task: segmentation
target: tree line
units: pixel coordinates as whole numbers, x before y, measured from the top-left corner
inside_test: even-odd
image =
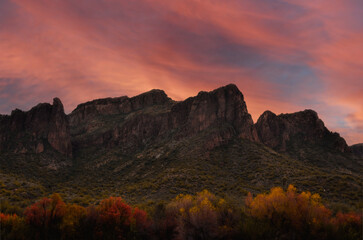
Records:
[[[90,239],[133,239],[162,239],[199,240],[228,239],[249,239],[253,240],[268,239],[362,239],[362,214],[353,212],[345,213],[339,212],[335,213],[324,205],[319,195],[308,192],[298,192],[294,186],[290,185],[285,191],[280,187],[271,188],[270,192],[253,196],[249,193],[245,200],[238,205],[232,203],[205,190],[194,195],[181,194],[167,204],[158,204],[148,212],[129,205],[120,197],[112,197],[102,200],[99,204],[86,207],[75,204],[65,204],[58,193],[44,198],[26,208],[22,215],[0,213],[1,239]]]

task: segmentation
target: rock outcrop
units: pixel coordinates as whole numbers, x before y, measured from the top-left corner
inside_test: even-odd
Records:
[[[156,105],[170,104],[173,101],[161,90],[152,90],[150,91],[131,98],[125,96],[114,98],[109,98],[99,99],[84,103],[78,105],[76,109],[69,115],[70,125],[76,125],[93,118],[102,115],[108,115],[125,114],[151,106]]]
[[[131,98],[126,96],[115,98],[98,99],[78,105],[73,112],[66,117],[61,101],[56,97],[53,101],[53,105],[46,103],[39,104],[28,112],[24,112],[18,109],[13,111],[10,116],[0,115],[0,151],[10,151],[24,153],[31,152],[40,153],[50,147],[67,156],[71,156],[72,152],[92,147],[96,149],[117,147],[126,154],[153,144],[163,145],[167,141],[178,141],[196,136],[200,137],[202,145],[201,149],[210,149],[223,144],[235,137],[243,138],[255,142],[260,142],[278,151],[287,151],[293,144],[296,148],[309,144],[316,144],[342,152],[352,151],[338,134],[330,132],[315,112],[310,110],[289,114],[283,114],[277,115],[269,111],[264,112],[255,125],[247,109],[243,95],[235,85],[231,84],[209,92],[199,92],[198,95],[179,102],[173,101],[161,90],[153,90]]]
[[[243,95],[235,85],[231,84],[224,87],[222,87],[210,92],[200,92],[197,96],[189,98],[184,101],[174,105],[169,113],[173,128],[184,128],[183,132],[191,134],[204,130],[211,126],[221,124],[230,124],[239,136],[256,142],[258,139],[257,133],[254,127],[251,115],[248,113],[246,104]]]
[[[290,114],[283,114],[277,115],[269,111],[264,112],[259,118],[255,125],[258,133],[258,136],[261,142],[270,147],[280,151],[287,151],[287,145],[293,143],[301,145],[308,144],[322,144],[340,152],[348,152],[349,149],[344,139],[340,137],[338,133],[332,133],[325,127],[323,121],[318,116],[316,112],[312,110],[307,110]]]
[[[27,112],[17,109],[12,112],[10,116],[6,115],[2,115],[0,118],[0,151],[7,151],[19,153],[26,153],[31,152],[40,153],[44,151],[48,146],[67,156],[72,156],[72,148],[68,121],[61,102],[58,98],[54,98],[53,105],[46,103],[39,104]]]
[[[103,147],[112,147],[117,145],[124,150],[132,150],[136,149],[142,144],[153,138],[157,137],[161,127],[167,120],[164,113],[175,103],[161,90],[152,90],[140,95],[130,98],[126,96],[115,98],[111,98],[99,99],[78,105],[76,109],[68,116],[72,131],[72,142],[75,149],[87,148],[92,146]]]
[[[154,90],[132,98],[124,97],[109,99],[101,99],[79,105],[69,116],[72,128],[77,129],[73,133],[74,145],[78,148],[100,145],[107,147],[117,145],[124,149],[135,149],[150,142],[162,141],[167,137],[171,137],[174,139],[179,139],[192,136],[210,128],[214,128],[218,129],[222,126],[229,126],[220,131],[214,131],[213,135],[206,145],[208,149],[218,146],[233,136],[237,135],[254,141],[258,140],[257,133],[254,127],[252,119],[248,111],[242,94],[235,85],[231,84],[210,92],[200,92],[197,96],[189,98],[184,101],[178,102],[172,101],[162,90]],[[79,123],[85,123],[81,127]]]

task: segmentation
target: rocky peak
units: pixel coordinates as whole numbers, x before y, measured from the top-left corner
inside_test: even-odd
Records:
[[[268,110],[266,111],[258,118],[262,120],[263,118],[264,122],[275,121],[273,120],[277,118],[277,115],[274,113]]]
[[[11,151],[24,153],[29,152],[43,152],[48,143],[52,148],[65,155],[70,156],[72,155],[72,150],[70,138],[69,129],[67,118],[64,112],[63,105],[59,98],[55,98],[52,105],[48,103],[41,103],[26,112],[17,109],[13,110],[10,116],[3,116],[0,120],[0,151]]]
[[[311,110],[304,110],[304,111],[288,114],[283,114],[277,115],[269,111],[264,112],[260,117],[255,125],[257,130],[258,135],[261,142],[275,149],[285,151],[288,143],[297,143],[304,144],[308,143],[315,144],[323,144],[341,152],[349,151],[348,147],[344,139],[339,136],[339,134],[330,132],[325,126],[323,122],[315,111]]]
[[[72,148],[70,134],[69,125],[67,117],[64,112],[64,108],[62,103],[59,98],[53,98],[53,104],[49,119],[49,129],[47,138],[50,145],[55,149],[64,154],[68,156],[72,156]]]
[[[174,105],[171,111],[172,122],[176,125],[185,125],[187,132],[196,132],[201,131],[213,125],[220,124],[230,124],[235,129],[236,133],[242,137],[252,140],[257,140],[257,134],[254,128],[251,116],[248,112],[244,98],[242,94],[234,84],[231,84],[217,89],[210,92],[200,92],[197,96],[189,98],[184,101]]]
[[[96,146],[112,147],[117,145],[126,151],[133,151],[138,148],[143,147],[147,144],[165,140],[165,138],[171,138],[177,141],[183,138],[192,137],[202,132],[209,136],[204,139],[203,145],[207,150],[219,145],[236,136],[246,138],[255,141],[259,140],[242,94],[235,85],[228,85],[209,92],[200,92],[198,95],[179,102],[172,101],[162,90],[154,90],[131,98],[125,97],[117,99],[98,100],[78,106],[70,115],[74,145],[78,149],[83,147]],[[114,117],[104,115],[108,114],[114,114]]]
[[[75,125],[99,115],[127,114],[134,111],[147,107],[154,105],[161,105],[170,103],[172,100],[166,95],[164,91],[155,89],[130,98],[125,96],[114,98],[109,98],[99,99],[88,102],[78,105],[76,109],[72,111],[69,117],[71,125]]]
[[[61,101],[58,97],[55,97],[53,100],[53,110],[60,112],[63,112],[64,114],[64,109],[63,105]]]
[[[134,97],[130,98],[130,101],[134,102],[134,104],[138,104],[139,105],[135,107],[143,107],[158,104],[163,104],[168,102],[171,100],[163,90],[155,89],[154,89],[147,92],[141,94]]]
[[[280,145],[285,145],[281,143],[283,142],[281,133],[284,131],[284,126],[283,121],[282,121],[278,118],[276,114],[270,111],[265,111],[259,118],[256,124],[255,124],[259,139],[262,143],[273,148],[275,148]]]

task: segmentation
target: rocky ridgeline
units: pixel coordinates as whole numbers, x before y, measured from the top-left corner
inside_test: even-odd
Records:
[[[73,134],[74,138],[73,142],[77,149],[87,147],[98,145],[111,147],[117,145],[126,151],[132,151],[149,142],[163,141],[164,137],[172,135],[173,139],[179,139],[192,136],[209,128],[218,128],[223,125],[229,126],[229,128],[217,132],[207,140],[205,148],[209,149],[218,146],[224,141],[236,135],[255,141],[257,136],[251,116],[247,111],[247,107],[242,94],[235,85],[228,85],[210,92],[200,92],[197,96],[189,98],[184,101],[178,102],[173,101],[162,91],[156,89],[132,98],[125,97],[109,99],[101,99],[79,105],[69,116],[70,122],[72,128],[77,128],[80,123],[84,123],[81,129]],[[114,122],[111,127],[104,126],[104,122],[96,122],[94,125],[86,123],[91,119],[97,119],[98,116],[110,116],[115,115],[126,116],[118,122]],[[103,128],[103,130],[94,135],[94,128],[98,129]],[[81,137],[87,134],[89,137],[85,138]]]
[[[39,153],[43,152],[48,145],[59,152],[70,157],[72,154],[72,148],[68,121],[61,102],[58,98],[54,98],[53,105],[46,103],[39,104],[26,112],[17,109],[13,111],[10,116],[4,115],[0,116],[0,151],[12,151],[16,153],[27,153],[32,152]]]
[[[254,141],[258,141],[257,135],[251,115],[247,112],[247,107],[242,94],[235,85],[231,84],[209,92],[200,92],[197,96],[189,98],[184,101],[178,103],[173,106],[168,117],[171,122],[171,128],[183,128],[183,132],[189,134],[193,134],[204,130],[212,126],[218,126],[222,124],[227,124],[233,127],[233,133],[238,135],[241,137]]]
[[[0,151],[11,151],[23,153],[30,152],[41,153],[48,146],[67,156],[72,156],[72,150],[84,147],[95,146],[109,147],[118,146],[122,149],[133,150],[152,141],[160,141],[167,136],[177,139],[189,137],[210,129],[215,129],[206,142],[205,150],[219,146],[233,137],[239,137],[262,143],[279,151],[286,151],[288,142],[297,139],[303,144],[304,142],[328,144],[332,148],[341,152],[351,151],[345,141],[339,134],[330,132],[314,111],[308,110],[291,114],[276,115],[269,111],[264,112],[255,125],[248,110],[242,94],[235,85],[231,84],[209,92],[200,92],[197,96],[178,102],[173,101],[161,90],[153,90],[131,98],[125,97],[100,99],[81,104],[70,114],[66,116],[61,102],[58,98],[54,99],[53,105],[45,103],[38,105],[27,112],[14,110],[10,116],[0,116]],[[112,126],[106,126],[106,122],[116,116],[115,121],[110,121]]]
[[[304,110],[304,111],[288,114],[283,114],[277,115],[269,111],[265,111],[259,118],[256,124],[256,127],[260,141],[266,145],[279,151],[287,151],[287,144],[292,141],[302,144],[306,143],[315,144],[323,143],[327,147],[334,149],[340,152],[346,152],[350,151],[344,139],[337,133],[330,132],[325,126],[323,122],[318,116],[316,112],[312,110]]]
[[[146,107],[161,104],[165,104],[173,101],[166,95],[164,91],[160,90],[152,90],[142,94],[131,98],[124,96],[116,98],[109,98],[99,99],[84,103],[78,105],[76,109],[69,115],[70,123],[72,125],[76,125],[89,120],[100,115],[105,115],[126,114],[142,109]]]

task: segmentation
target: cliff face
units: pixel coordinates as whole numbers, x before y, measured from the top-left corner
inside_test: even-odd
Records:
[[[162,90],[154,90],[132,98],[125,97],[110,99],[101,99],[79,105],[69,116],[72,128],[73,143],[78,148],[100,145],[106,147],[118,146],[128,152],[152,142],[162,141],[167,137],[178,139],[195,135],[209,128],[217,128],[223,125],[229,125],[228,130],[216,131],[206,145],[207,149],[218,146],[227,139],[237,135],[254,141],[257,140],[257,133],[254,128],[252,118],[248,113],[242,94],[235,85],[229,85],[210,92],[200,92],[197,96],[189,98],[181,102],[175,102],[168,98]]]
[[[80,149],[94,146],[101,147],[112,147],[118,145],[124,150],[133,150],[143,143],[158,135],[161,126],[165,120],[164,113],[174,102],[161,90],[153,90],[131,98],[125,97],[100,99],[81,104],[69,115],[69,119],[71,127],[72,142],[76,149]]]
[[[330,132],[324,125],[323,121],[318,117],[317,113],[312,110],[307,110],[290,114],[283,114],[277,115],[269,111],[264,112],[260,117],[255,125],[261,142],[268,146],[277,150],[284,151],[288,150],[286,146],[290,143],[298,143],[299,145],[310,144],[323,144],[332,149],[342,152],[348,152],[350,151],[344,139],[339,136],[339,134]]]
[[[187,138],[198,136],[202,137],[198,148],[208,150],[221,145],[236,137],[247,139],[254,142],[260,142],[278,151],[287,151],[292,146],[298,148],[307,144],[323,146],[342,152],[347,152],[351,151],[343,138],[339,134],[330,132],[315,112],[310,110],[289,114],[283,114],[277,115],[269,111],[262,114],[256,124],[253,123],[242,94],[235,85],[231,84],[209,92],[200,92],[198,95],[179,102],[173,101],[161,90],[153,90],[131,98],[125,97],[100,99],[81,104],[70,114],[66,117],[61,101],[56,97],[52,105],[45,103],[38,105],[27,112],[14,110],[10,116],[0,116],[0,151],[12,151],[18,153],[34,152],[39,153],[43,152],[48,146],[67,156],[71,156],[73,151],[77,151],[89,148],[99,149],[116,147],[124,153],[133,153],[137,150],[157,144],[162,145],[172,141],[179,142]]]
[[[74,126],[83,122],[90,120],[95,117],[102,115],[106,116],[108,115],[125,114],[145,108],[150,106],[167,104],[173,101],[169,98],[168,98],[164,91],[160,90],[153,90],[131,98],[124,96],[116,98],[111,98],[99,99],[88,102],[78,105],[76,109],[69,115],[70,124]]]
[[[211,126],[226,123],[231,125],[239,136],[254,141],[258,141],[257,133],[254,127],[251,115],[247,112],[247,107],[242,94],[235,85],[231,84],[210,92],[201,92],[195,97],[189,98],[173,106],[170,113],[170,118],[174,128],[185,127],[185,132],[194,133],[201,131]]]
[[[17,109],[12,112],[10,116],[4,115],[0,117],[0,151],[8,151],[18,153],[25,153],[32,152],[39,153],[43,152],[48,145],[59,152],[70,157],[72,154],[72,148],[70,138],[68,122],[67,117],[64,112],[63,106],[61,102],[57,97],[53,101],[53,105],[46,103],[39,104],[26,113]]]

